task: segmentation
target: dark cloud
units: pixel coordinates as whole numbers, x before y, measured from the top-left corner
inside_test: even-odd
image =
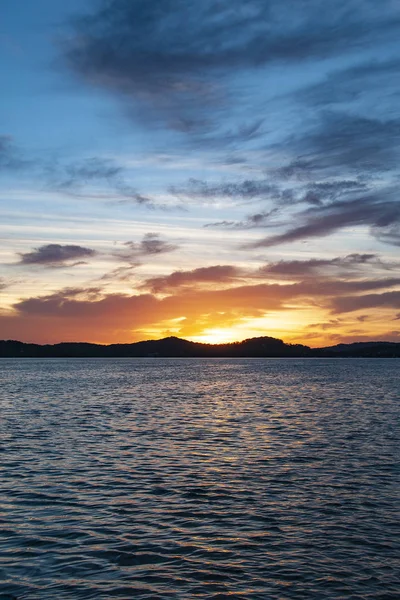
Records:
[[[358,180],[338,180],[334,180],[318,182],[318,181],[308,184],[305,188],[305,198],[309,195],[314,195],[315,199],[313,202],[310,198],[308,201],[309,204],[321,205],[326,200],[332,201],[347,195],[367,189],[367,184]]]
[[[243,275],[242,271],[237,267],[229,265],[217,265],[215,266],[198,268],[190,271],[176,271],[168,275],[148,279],[142,284],[142,288],[150,290],[154,293],[167,292],[187,286],[197,286],[200,284],[224,284],[233,282]]]
[[[167,242],[161,238],[159,234],[150,232],[144,235],[143,239],[139,242],[128,241],[124,243],[125,249],[113,255],[121,260],[132,263],[137,263],[141,258],[156,255],[172,252],[178,249],[178,246]]]
[[[317,167],[330,170],[335,173],[338,168],[342,172],[368,173],[372,171],[387,171],[397,166],[400,155],[400,119],[382,120],[340,112],[326,111],[321,114],[318,124],[306,134],[302,134],[300,138],[292,140],[292,144],[303,156],[302,158]]]
[[[21,258],[19,264],[24,265],[39,265],[47,267],[71,267],[81,263],[83,259],[94,257],[96,252],[92,249],[76,245],[49,244],[37,248],[28,253],[20,253]]]
[[[326,206],[334,207],[334,201],[350,202],[362,192],[368,192],[368,185],[357,180],[334,180],[309,182],[296,187],[286,188],[271,184],[265,180],[249,180],[239,183],[223,183],[211,185],[203,181],[191,180],[187,188],[187,194],[198,198],[205,199],[221,197],[230,198],[233,202],[239,199],[247,200],[255,199],[261,202],[267,201],[276,207],[267,210],[263,210],[249,215],[240,221],[231,221],[227,220],[206,224],[205,228],[214,226],[241,229],[247,229],[257,227],[274,227],[284,224],[284,210],[289,207],[294,207],[304,204],[318,208]],[[281,216],[281,223],[276,222],[271,217]],[[304,215],[313,214],[311,210]]]
[[[335,180],[309,183],[297,188],[282,187],[268,179],[249,179],[237,182],[221,182],[212,184],[202,180],[190,179],[185,187],[171,187],[170,192],[181,197],[204,200],[229,199],[233,201],[262,200],[270,200],[281,206],[287,206],[302,203],[320,206],[324,201],[333,200],[354,192],[363,190],[367,187],[365,183],[355,180]]]
[[[286,232],[262,240],[254,246],[268,246],[328,235],[340,229],[350,226],[366,225],[370,227],[370,233],[380,241],[399,246],[400,206],[397,196],[398,180],[398,166],[400,158],[400,119],[377,119],[343,112],[325,111],[319,113],[313,126],[284,141],[279,146],[283,153],[288,148],[299,156],[286,165],[270,170],[269,175],[279,190],[284,190],[283,184],[287,185],[291,191],[287,199],[277,194],[274,201],[282,208],[308,203],[311,208],[295,215],[296,225],[288,228]]]
[[[228,181],[213,183],[197,179],[190,179],[185,186],[171,186],[169,191],[183,200],[192,199],[209,202],[219,199],[228,199],[235,203],[255,201],[275,205],[275,208],[260,211],[248,216],[242,221],[237,222],[225,220],[214,224],[220,226],[232,226],[245,228],[268,225],[270,217],[277,214],[280,209],[287,207],[303,204],[317,207],[332,201],[340,199],[350,198],[355,194],[368,189],[367,184],[356,179],[332,179],[325,181],[317,181],[304,183],[300,185],[289,187],[281,186],[269,179],[262,179],[258,178],[239,181]],[[207,227],[214,226],[211,222]],[[276,178],[276,172],[271,174]]]
[[[279,61],[299,61],[314,58],[323,58],[357,49],[377,41],[392,39],[396,41],[399,27],[399,17],[390,0],[382,0],[379,7],[371,0],[339,0],[333,4],[327,4],[322,12],[318,0],[306,0],[300,3],[295,0],[249,0],[245,4],[239,0],[205,0],[201,3],[191,0],[109,0],[98,3],[98,10],[74,20],[71,33],[64,45],[64,54],[70,68],[90,85],[100,87],[116,94],[151,114],[161,116],[173,127],[190,132],[198,125],[207,128],[209,120],[205,107],[217,109],[227,101],[227,76]]]
[[[323,80],[306,88],[299,92],[298,97],[310,105],[317,107],[325,107],[329,105],[356,103],[375,93],[379,94],[382,103],[387,95],[391,103],[400,94],[397,79],[400,68],[400,61],[395,57],[388,60],[374,60],[364,61],[349,68],[334,71],[325,76]]]
[[[207,267],[203,267],[188,271],[175,271],[170,274],[147,279],[139,287],[155,293],[165,292],[170,293],[182,288],[192,288],[201,289],[211,283],[215,286],[224,287],[228,284],[233,285],[241,283],[254,282],[260,279],[287,279],[288,283],[280,288],[284,290],[290,290],[290,297],[307,296],[333,296],[344,293],[357,293],[371,290],[388,288],[400,285],[400,277],[378,277],[386,272],[399,267],[399,262],[385,263],[375,254],[361,254],[355,253],[342,257],[337,257],[330,259],[318,259],[283,261],[267,264],[257,270],[245,269],[232,265],[218,265]]]
[[[282,260],[274,263],[270,263],[260,268],[259,272],[261,275],[274,276],[281,278],[294,278],[314,276],[319,277],[338,272],[342,275],[349,272],[352,274],[361,267],[366,266],[377,265],[378,267],[389,268],[389,266],[383,265],[375,254],[361,254],[356,253],[341,257],[337,257],[330,259],[323,259],[315,258],[307,260]]]
[[[296,181],[305,182],[309,181],[317,167],[309,160],[298,158],[292,160],[287,164],[280,167],[269,169],[270,175],[273,178],[277,180],[290,181],[294,180]]]
[[[343,297],[335,298],[332,302],[334,312],[339,313],[345,313],[374,308],[389,308],[400,309],[400,291],[389,291],[381,294],[373,294],[351,297]]]
[[[400,204],[391,189],[392,198],[385,198],[381,199],[380,195],[371,195],[347,201],[340,201],[320,207],[307,210],[297,216],[301,224],[283,233],[269,237],[252,244],[252,247],[269,247],[285,243],[308,239],[314,237],[321,237],[326,236],[344,227],[359,225],[369,225],[373,234],[377,237],[381,234],[385,235],[390,227],[400,223]],[[384,240],[391,242],[390,236]]]
[[[374,227],[372,231],[373,235],[381,242],[396,246],[400,246],[400,223],[395,223],[397,224],[380,227]]]
[[[364,297],[365,296],[353,296],[353,294],[357,294],[368,291],[375,290],[382,290],[400,286],[400,277],[391,277],[393,278],[349,280],[316,278],[309,280],[305,280],[296,284],[292,284],[291,293],[295,296],[307,297],[311,300],[320,297],[326,297],[330,306],[332,299],[345,293],[349,301],[353,299]]]

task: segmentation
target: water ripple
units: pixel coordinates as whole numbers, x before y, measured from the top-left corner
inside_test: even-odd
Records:
[[[400,373],[398,360],[277,360],[91,359],[1,360],[0,489],[0,600],[24,600],[193,599],[302,600],[309,599],[394,600],[400,597],[398,561],[400,547],[398,464]]]

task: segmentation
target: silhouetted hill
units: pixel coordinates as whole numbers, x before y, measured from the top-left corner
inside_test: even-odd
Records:
[[[400,343],[380,341],[374,342],[357,342],[349,344],[340,344],[330,347],[317,349],[322,355],[329,356],[354,357],[370,357],[383,358],[400,357]]]
[[[63,343],[52,345],[39,345],[10,340],[6,341],[0,341],[0,357],[6,358],[21,357],[33,358],[90,357],[202,357],[206,358],[241,357],[400,357],[400,343],[376,342],[345,344],[341,344],[331,347],[314,349],[298,344],[286,344],[282,340],[270,337],[260,337],[248,339],[241,342],[213,345],[192,342],[175,337],[169,337],[159,340],[153,340],[143,341],[131,344],[122,344],[102,345],[86,343]]]

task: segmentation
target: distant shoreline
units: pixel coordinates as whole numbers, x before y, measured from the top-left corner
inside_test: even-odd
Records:
[[[340,344],[331,347],[313,348],[299,344],[286,344],[282,340],[263,336],[226,344],[205,344],[193,342],[175,337],[170,337],[159,340],[150,340],[127,344],[117,344],[105,345],[80,342],[62,343],[51,345],[30,344],[13,340],[6,340],[0,341],[0,358],[344,358],[400,358],[400,343],[379,341],[375,342],[357,342],[350,344]]]

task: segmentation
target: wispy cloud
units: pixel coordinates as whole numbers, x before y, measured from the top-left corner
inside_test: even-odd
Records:
[[[0,172],[7,173],[13,173],[17,171],[26,177],[35,174],[34,182],[38,187],[60,192],[71,196],[88,198],[92,197],[109,202],[140,205],[150,209],[165,208],[163,204],[159,203],[151,197],[138,191],[129,181],[129,175],[126,169],[114,160],[95,156],[73,161],[55,159],[51,157],[45,157],[28,153],[15,145],[9,136],[0,136]]]
[[[257,198],[267,199],[268,198],[274,198],[280,195],[280,190],[274,183],[264,179],[252,179],[236,182],[207,183],[207,181],[195,179],[190,179],[185,186],[173,186],[169,189],[170,193],[177,196],[182,199],[192,198],[203,201],[214,201],[222,198],[236,201],[251,200]]]
[[[113,254],[114,256],[120,260],[127,262],[132,262],[134,263],[145,257],[163,254],[172,252],[178,249],[178,246],[170,243],[162,239],[159,234],[150,232],[144,235],[143,239],[139,242],[128,241],[124,243],[124,249]]]
[[[361,254],[355,253],[343,257],[325,258],[314,258],[306,260],[283,260],[265,265],[259,269],[259,273],[264,276],[293,279],[294,278],[304,278],[313,277],[317,279],[336,275],[345,276],[354,276],[354,273],[365,267],[369,269],[375,265],[380,269],[390,269],[392,265],[386,265],[374,254]]]
[[[25,169],[32,164],[23,154],[19,148],[15,145],[11,136],[4,135],[0,135],[0,171],[17,171]]]
[[[58,161],[53,161],[45,166],[44,173],[47,184],[50,188],[60,190],[69,194],[86,196],[95,195],[108,201],[113,200],[117,202],[132,203],[151,208],[159,207],[155,201],[150,197],[141,193],[127,182],[127,170],[114,160],[96,157],[91,157],[70,163],[62,163]]]
[[[202,284],[211,284],[219,286],[236,281],[243,276],[243,271],[237,267],[230,265],[214,265],[216,266],[202,267],[187,271],[177,271],[165,276],[150,278],[143,282],[141,288],[150,290],[152,293],[169,292],[186,286],[197,287]]]
[[[346,201],[341,201],[305,211],[297,216],[301,224],[292,228],[281,234],[274,235],[255,242],[251,247],[270,247],[285,243],[317,237],[324,237],[342,228],[357,225],[369,225],[374,236],[386,236],[386,242],[393,241],[390,234],[393,225],[397,225],[400,221],[400,205],[395,191],[391,190],[385,194],[375,194]],[[393,240],[397,241],[396,235]]]
[[[385,0],[379,7],[370,0],[341,0],[320,10],[320,4],[315,0],[309,0],[300,4],[292,0],[283,4],[277,0],[250,0],[244,4],[239,0],[223,0],[217,3],[207,0],[200,4],[192,0],[135,0],[131,2],[113,0],[101,3],[99,9],[74,21],[71,34],[64,45],[65,58],[71,69],[90,85],[102,88],[134,104],[134,109],[154,118],[161,118],[171,127],[188,132],[200,127],[206,129],[210,127],[211,109],[217,111],[232,99],[228,78],[243,71],[282,61],[297,63],[313,58],[320,59],[342,54],[371,43],[389,39],[397,40],[399,18],[390,0]]]
[[[0,290],[2,290],[6,289],[9,285],[9,284],[4,278],[0,277]]]

